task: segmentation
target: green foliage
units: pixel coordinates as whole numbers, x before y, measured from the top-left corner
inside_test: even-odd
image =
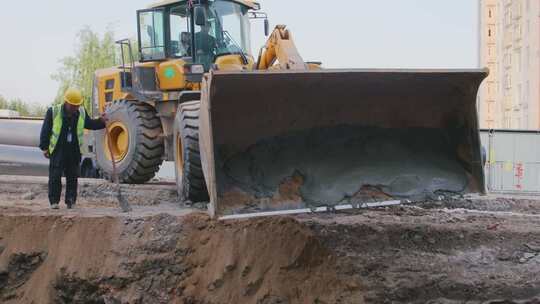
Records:
[[[115,65],[116,53],[114,34],[112,30],[108,30],[102,37],[93,31],[88,27],[84,27],[78,34],[75,55],[63,58],[61,61],[62,66],[57,73],[52,76],[53,79],[59,82],[59,89],[54,104],[63,102],[63,95],[67,88],[72,87],[80,89],[84,99],[84,104],[86,109],[91,109],[91,102],[94,74],[97,69],[111,67]]]
[[[0,95],[0,109],[7,109],[8,105],[8,102],[4,97]]]
[[[16,98],[9,101],[8,108],[10,110],[17,111],[22,116],[28,116],[29,112],[28,106],[20,99],[18,98]]]
[[[6,109],[18,112],[21,116],[28,117],[44,117],[47,110],[47,106],[36,103],[32,103],[26,102],[20,99],[21,98],[16,98],[8,100],[4,98],[4,97],[0,95],[0,109]]]
[[[133,62],[137,62],[141,59],[140,58],[138,50],[138,41],[135,39],[129,39],[130,41],[131,46],[132,56],[129,55],[129,48],[127,45],[123,45],[123,50],[124,60],[123,62],[128,66],[132,63],[131,61],[131,57],[133,57]],[[122,63],[122,53],[120,49],[120,47],[118,47],[117,62],[120,66]]]
[[[30,116],[33,117],[44,117],[48,108],[48,106],[36,103],[32,103],[29,108]]]

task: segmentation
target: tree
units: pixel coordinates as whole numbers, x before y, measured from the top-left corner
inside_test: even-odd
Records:
[[[8,103],[6,99],[1,95],[0,96],[0,109],[7,109],[8,105]]]
[[[5,109],[14,111],[18,112],[21,116],[28,117],[44,117],[47,110],[48,106],[33,102],[26,102],[19,98],[15,98],[8,100],[4,98],[4,97],[0,95],[0,109]]]
[[[136,62],[140,61],[140,55],[138,51],[138,49],[139,45],[137,40],[133,38],[130,38],[131,52],[132,57],[129,52],[130,48],[126,45],[123,45],[124,64],[129,65],[132,63],[130,58],[133,57],[133,61]],[[119,49],[118,52],[117,61],[120,65],[122,62],[122,53]]]
[[[53,79],[59,82],[59,87],[57,95],[55,99],[55,104],[63,102],[63,93],[70,87],[74,87],[81,90],[84,100],[85,109],[92,109],[91,102],[94,74],[97,69],[110,67],[115,65],[116,54],[114,36],[113,30],[109,30],[101,37],[96,33],[92,31],[89,27],[85,27],[77,34],[77,43],[75,55],[63,58],[61,61],[62,66],[55,75],[51,75]]]
[[[33,103],[29,105],[30,116],[33,117],[44,117],[48,108],[48,106],[37,103]]]
[[[30,112],[27,104],[24,102],[19,98],[14,98],[16,99],[11,99],[8,104],[8,109],[14,111],[18,112],[21,116],[29,116]]]

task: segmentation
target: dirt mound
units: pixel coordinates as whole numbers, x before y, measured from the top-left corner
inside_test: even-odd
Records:
[[[135,219],[107,218],[0,216],[0,302],[7,303],[261,303],[361,303],[358,284],[337,273],[335,255],[319,242],[309,228],[293,219],[265,219],[225,223],[210,221],[205,215],[193,215],[183,218],[164,215],[148,218]]]
[[[64,280],[65,274],[74,274],[82,278],[113,276],[119,261],[109,252],[114,245],[114,238],[118,236],[119,226],[116,219],[108,218],[99,219],[81,218],[41,217],[4,217],[0,217],[0,245],[3,249],[0,259],[0,272],[5,279],[6,284],[2,284],[0,301],[8,303],[42,303],[63,302],[55,300],[57,295],[54,287]]]
[[[184,296],[195,299],[205,298],[212,303],[340,303],[346,299],[350,300],[358,289],[358,283],[342,280],[336,272],[336,259],[332,252],[321,244],[311,230],[290,218],[277,218],[238,222],[227,224],[210,224],[202,222],[200,218],[194,224],[201,230],[191,235],[189,242],[195,250],[188,258],[189,263],[194,266],[191,276],[182,285]],[[360,297],[353,303],[360,303]]]
[[[540,303],[540,201],[507,198],[437,202],[372,210],[300,215],[293,218],[286,217],[217,222],[196,211],[178,212],[176,204],[151,206],[152,212],[146,214],[146,206],[135,206],[135,211],[129,215],[95,210],[93,205],[74,210],[53,212],[39,206],[30,208],[36,200],[21,200],[14,206],[10,200],[3,200],[0,191],[0,303],[92,303],[105,304],[174,303],[201,304],[236,303],[240,304],[339,303],[436,303],[452,304]]]

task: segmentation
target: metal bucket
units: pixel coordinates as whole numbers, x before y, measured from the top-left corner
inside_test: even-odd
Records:
[[[200,143],[203,168],[211,200],[209,209],[213,215],[226,215],[243,213],[353,204],[392,199],[422,200],[449,194],[485,193],[476,105],[477,92],[481,82],[487,75],[487,70],[324,70],[314,71],[216,72],[204,79],[201,104]]]

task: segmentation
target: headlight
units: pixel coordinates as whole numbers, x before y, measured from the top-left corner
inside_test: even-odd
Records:
[[[184,65],[184,70],[186,77],[186,81],[189,82],[195,82],[200,83],[205,72],[204,65],[198,64],[186,64],[188,65]]]
[[[204,72],[204,66],[202,65],[191,65],[190,70],[191,73],[194,74],[203,74]]]

